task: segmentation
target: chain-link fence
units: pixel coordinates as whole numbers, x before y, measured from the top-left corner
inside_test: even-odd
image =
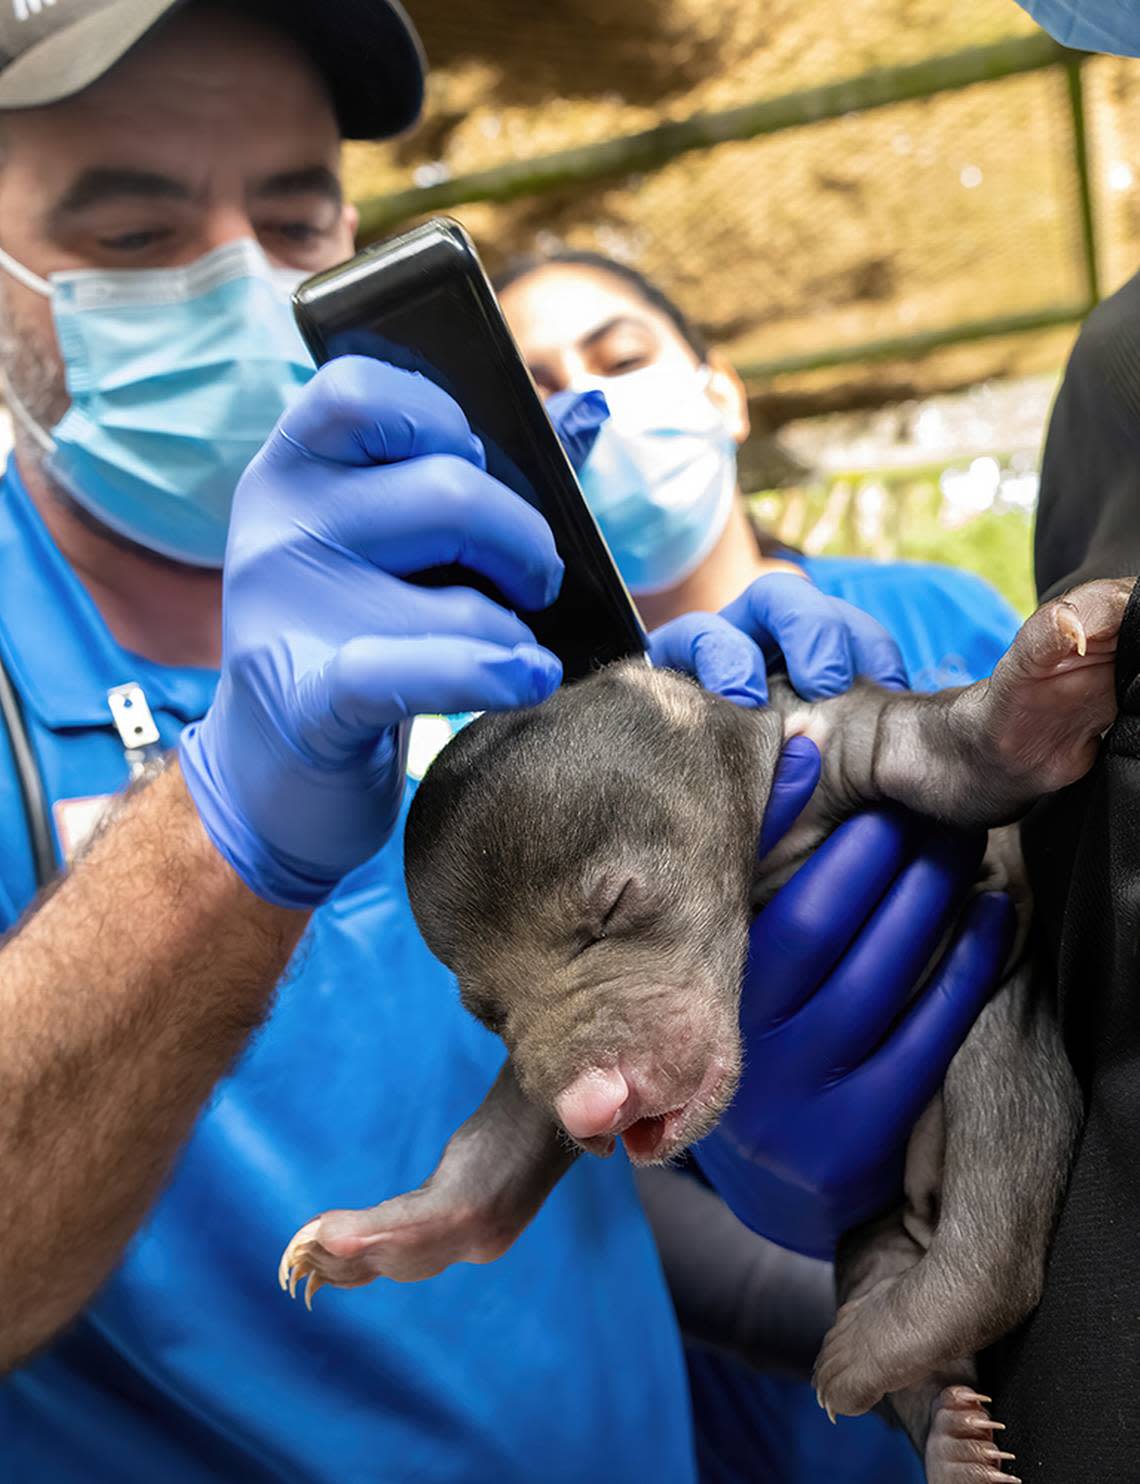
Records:
[[[1052,47],[1011,0],[964,0],[953,8],[927,0],[732,0],[713,8],[697,0],[664,0],[632,10],[605,0],[566,0],[537,10],[521,0],[494,0],[473,12],[448,0],[423,0],[413,8],[436,66],[425,126],[408,140],[351,151],[350,183],[374,232],[444,207],[465,220],[491,263],[541,242],[595,247],[630,261],[662,281],[745,373],[758,410],[772,422],[830,408],[866,405],[1060,365],[1096,277],[1111,288],[1133,271],[1140,188],[1135,125],[1140,124],[1140,64],[1103,59],[1078,60]],[[709,137],[758,125],[763,132],[714,144]]]

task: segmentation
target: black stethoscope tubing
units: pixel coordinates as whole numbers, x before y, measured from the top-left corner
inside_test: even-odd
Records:
[[[3,661],[0,655],[0,717],[7,732],[13,756],[23,809],[28,828],[37,888],[42,890],[58,873],[50,809],[42,775],[20,702]]]

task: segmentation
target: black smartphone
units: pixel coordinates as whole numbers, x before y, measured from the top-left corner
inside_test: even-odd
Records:
[[[562,660],[566,681],[578,679],[612,660],[646,653],[645,631],[506,323],[470,238],[458,222],[437,218],[402,235],[366,249],[350,261],[307,280],[293,295],[294,310],[301,333],[318,365],[345,354],[366,354],[428,377],[454,398],[483,444],[489,472],[532,504],[548,521],[566,568],[560,595],[546,611],[521,614],[539,640]],[[436,567],[413,578],[434,585],[467,584],[503,602],[493,585],[460,567]]]

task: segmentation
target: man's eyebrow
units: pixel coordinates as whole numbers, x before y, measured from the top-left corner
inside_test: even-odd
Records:
[[[338,206],[342,205],[343,197],[341,185],[337,175],[325,165],[316,165],[278,173],[265,178],[256,185],[251,194],[257,199],[277,199],[310,194],[322,195]]]
[[[70,216],[112,200],[131,199],[155,200],[160,199],[186,201],[192,199],[192,192],[185,183],[159,173],[120,167],[95,167],[83,171],[69,187],[53,209],[52,217]]]
[[[582,337],[579,343],[585,348],[589,348],[601,341],[616,330],[628,326],[643,331],[648,329],[646,322],[633,315],[625,314],[619,314],[612,317]]]

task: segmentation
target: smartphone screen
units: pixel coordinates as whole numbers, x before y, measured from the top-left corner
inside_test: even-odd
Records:
[[[646,652],[646,634],[507,326],[469,238],[457,223],[440,219],[362,253],[348,263],[305,282],[293,297],[298,324],[318,364],[345,354],[365,354],[428,377],[455,399],[483,444],[489,472],[539,510],[549,522],[566,569],[561,594],[546,611],[521,614],[539,640],[562,660],[566,681],[581,678],[609,661]],[[493,585],[462,568],[436,568],[413,578],[434,585],[468,584],[503,602]]]

